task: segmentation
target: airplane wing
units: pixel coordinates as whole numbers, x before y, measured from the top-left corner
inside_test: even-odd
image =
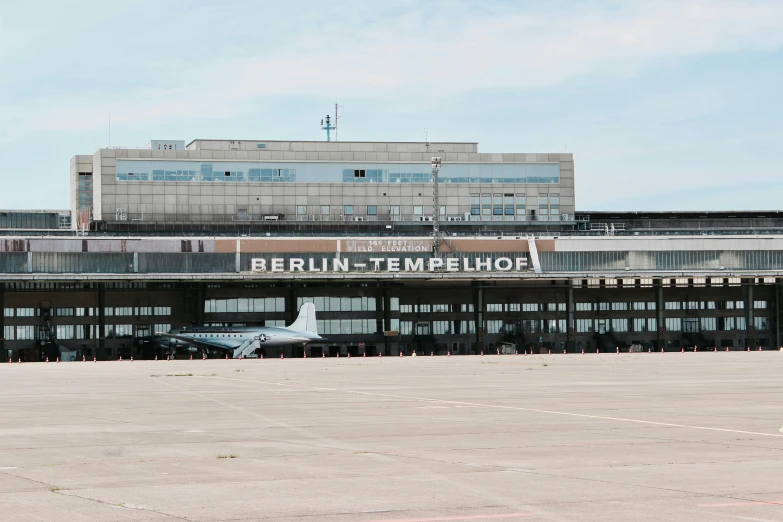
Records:
[[[156,332],[155,335],[157,335],[175,339],[196,346],[215,349],[232,350],[238,347],[240,345],[235,343],[232,345],[225,345],[196,339],[180,335],[161,332]]]

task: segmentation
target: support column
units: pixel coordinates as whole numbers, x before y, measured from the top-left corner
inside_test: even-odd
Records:
[[[105,341],[105,283],[98,283],[98,331],[96,337],[98,340],[96,357],[100,360],[107,360],[108,358]]]
[[[5,284],[0,282],[0,339],[4,339],[5,336],[4,332],[5,322],[4,318],[5,298]],[[6,361],[8,356],[5,347],[6,345],[4,340],[0,340],[0,362]]]
[[[750,278],[742,280],[747,286],[745,306],[746,310],[747,332],[746,347],[750,347],[751,350],[757,350],[757,344],[754,321],[754,310],[753,306],[754,300],[754,292],[755,278]]]
[[[296,295],[296,289],[292,284],[286,288],[285,301],[285,321],[286,325],[292,324],[295,321],[298,314]]]
[[[574,306],[573,280],[567,280],[568,287],[567,292],[567,339],[566,348],[569,353],[573,353],[576,351],[575,342],[575,329]]]
[[[656,293],[656,313],[657,333],[655,343],[655,347],[657,351],[665,349],[665,329],[664,308],[663,281],[660,279],[653,280]]]
[[[780,348],[783,344],[781,340],[781,326],[780,322],[781,318],[780,307],[780,286],[781,288],[780,278],[777,278],[774,286],[775,296],[775,317],[776,339],[776,343],[774,348]]]
[[[196,283],[195,299],[194,306],[194,317],[196,325],[204,325],[205,294],[205,288],[203,283]]]
[[[383,328],[384,332],[391,331],[391,297],[388,282],[383,289],[382,301],[383,305]],[[378,348],[383,350],[384,355],[388,355],[390,353],[388,344],[389,342],[388,337],[384,334],[383,343],[383,347]]]
[[[477,286],[474,293],[474,305],[475,327],[475,336],[476,334],[475,348],[476,354],[484,350],[484,288],[480,286]]]

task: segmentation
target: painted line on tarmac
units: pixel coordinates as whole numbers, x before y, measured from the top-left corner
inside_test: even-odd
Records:
[[[688,425],[618,417],[614,417],[568,412],[492,404],[477,403],[422,397],[366,392],[341,388],[330,388],[291,384],[287,383],[213,376],[207,378],[249,383],[253,383],[318,391],[322,391],[388,398],[431,402],[436,403],[479,407],[500,409],[576,417],[582,418],[623,422],[650,425],[721,432],[779,438],[783,438],[783,433],[770,433],[739,430],[724,428]]]
[[[743,501],[741,502],[713,503],[709,504],[699,504],[700,507],[710,508],[721,507],[749,506],[756,505],[783,505],[783,501]]]
[[[525,513],[509,513],[507,514],[466,515],[447,516],[420,518],[394,519],[380,519],[369,522],[456,522],[463,521],[486,520],[503,520],[523,518],[532,516],[531,514]]]

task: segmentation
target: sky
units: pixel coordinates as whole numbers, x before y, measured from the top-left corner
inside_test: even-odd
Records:
[[[70,2],[29,0],[0,2],[0,208],[68,209],[69,158],[108,146],[143,147],[152,139],[324,140],[319,121],[340,103],[339,140],[349,141],[477,141],[481,152],[569,152],[574,154],[577,210],[774,210],[783,208],[783,2],[779,0],[546,0],[390,0],[186,1]]]

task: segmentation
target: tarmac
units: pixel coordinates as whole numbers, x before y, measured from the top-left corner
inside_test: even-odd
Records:
[[[139,521],[238,521],[261,520],[308,522],[581,521],[783,521],[783,352],[720,352],[710,353],[441,356],[266,360],[148,361],[0,364],[0,519],[4,521],[64,520]]]

